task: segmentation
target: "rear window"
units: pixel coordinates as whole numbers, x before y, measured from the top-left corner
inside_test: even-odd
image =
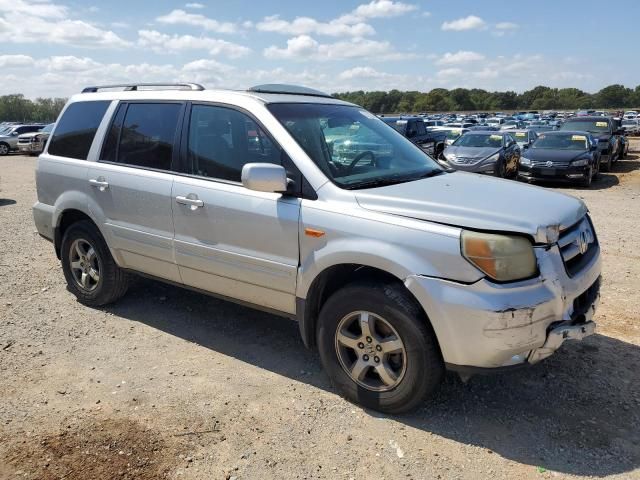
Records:
[[[68,106],[58,123],[48,149],[48,154],[82,160],[86,160],[98,127],[110,103],[109,101],[95,101],[91,102],[75,102]]]

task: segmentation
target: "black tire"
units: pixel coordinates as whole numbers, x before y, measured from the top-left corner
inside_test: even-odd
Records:
[[[607,163],[603,164],[600,164],[600,169],[605,172],[610,172],[612,167],[612,157],[613,156],[609,155]]]
[[[68,227],[62,240],[61,247],[61,261],[64,274],[69,289],[77,298],[79,302],[89,306],[102,306],[116,301],[126,293],[129,282],[129,275],[116,264],[102,236],[94,224],[88,221],[80,221]],[[83,241],[93,247],[99,267],[99,279],[92,290],[85,289],[78,282],[72,271],[71,263],[73,254],[71,250],[76,241]]]
[[[494,173],[494,177],[495,176],[499,178],[506,178],[507,174],[506,169],[506,165],[505,160],[501,158],[497,161]]]
[[[0,142],[0,156],[4,156],[9,154],[10,152],[10,147],[7,143],[3,142]]]
[[[335,386],[344,397],[351,401],[382,412],[395,414],[405,412],[416,407],[440,385],[444,374],[444,365],[436,337],[424,313],[417,303],[401,286],[376,284],[365,282],[348,285],[332,295],[322,307],[319,317],[317,336],[320,357],[324,368]],[[404,345],[406,363],[404,374],[397,385],[386,391],[373,391],[359,384],[345,371],[340,362],[336,345],[336,332],[342,319],[357,311],[365,311],[384,318],[396,331]]]
[[[580,185],[585,188],[589,188],[591,186],[594,175],[593,168],[592,166],[589,170],[589,174],[587,178],[581,181]]]

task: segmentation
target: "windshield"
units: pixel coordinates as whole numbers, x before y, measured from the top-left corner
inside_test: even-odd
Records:
[[[502,147],[502,136],[500,135],[485,134],[467,133],[459,138],[453,145],[457,147],[497,148]]]
[[[588,141],[586,135],[574,134],[567,134],[565,135],[542,135],[533,143],[532,148],[537,149],[575,150],[588,150]]]
[[[585,121],[573,121],[569,120],[569,121],[562,125],[561,130],[571,130],[586,131],[592,133],[609,133],[609,123],[606,121],[591,120]]]
[[[443,169],[423,151],[372,114],[360,108],[343,105],[294,103],[290,104],[279,103],[267,105],[270,111],[288,131],[325,175],[340,187],[349,189],[364,188],[406,182],[443,173]]]
[[[517,143],[520,144],[527,143],[528,141],[528,136],[527,132],[515,132],[513,136],[514,136]]]
[[[44,127],[40,132],[43,133],[49,133],[52,131],[55,124],[52,123]]]

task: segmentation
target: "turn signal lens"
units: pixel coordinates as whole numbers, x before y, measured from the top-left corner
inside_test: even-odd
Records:
[[[463,256],[488,276],[496,281],[514,281],[534,276],[537,270],[537,266],[532,244],[529,240],[523,237],[463,231],[461,238],[461,248]]]

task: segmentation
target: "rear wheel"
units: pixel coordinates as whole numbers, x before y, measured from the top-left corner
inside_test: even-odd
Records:
[[[107,245],[97,228],[89,221],[80,221],[70,226],[65,232],[61,246],[61,259],[63,271],[70,291],[74,294],[81,303],[91,306],[99,306],[114,302],[126,293],[129,278],[128,274],[117,266],[110,253]]]
[[[400,413],[414,408],[439,385],[444,373],[444,368],[436,338],[421,309],[411,297],[399,286],[359,283],[347,286],[332,295],[322,308],[319,318],[318,343],[322,364],[336,387],[346,398],[367,407],[389,413]]]
[[[9,154],[10,150],[10,148],[8,144],[4,143],[0,143],[0,156],[4,156]]]

